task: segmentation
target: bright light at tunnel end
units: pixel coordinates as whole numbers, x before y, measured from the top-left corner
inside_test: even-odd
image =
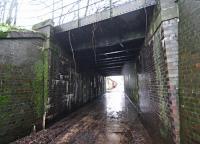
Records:
[[[118,76],[107,76],[106,79],[106,91],[109,92],[117,91],[120,92],[124,92],[124,76],[120,75]]]

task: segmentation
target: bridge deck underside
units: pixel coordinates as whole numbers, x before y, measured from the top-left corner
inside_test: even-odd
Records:
[[[78,28],[66,31],[58,32],[56,28],[55,30],[57,42],[58,40],[61,45],[61,47],[65,48],[68,52],[71,52],[71,48],[73,49],[75,57],[76,62],[79,70],[84,70],[93,69],[99,72],[103,75],[120,75],[122,71],[124,64],[128,62],[132,62],[136,60],[144,41],[146,30],[150,20],[152,11],[153,11],[153,6],[149,6],[144,9],[144,8],[134,11],[118,16],[95,23]]]

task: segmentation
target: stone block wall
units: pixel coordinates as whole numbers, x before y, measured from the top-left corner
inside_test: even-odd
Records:
[[[12,32],[8,33],[7,37],[1,38],[0,43],[0,143],[2,144],[7,143],[16,139],[17,138],[24,136],[31,132],[33,125],[41,120],[43,112],[43,89],[44,91],[43,78],[44,71],[43,69],[44,65],[43,60],[43,44],[44,38],[41,34],[30,32]]]
[[[84,104],[91,101],[104,93],[104,77],[99,75],[93,70],[92,69],[87,72],[85,72],[79,71],[78,67],[77,67],[75,72],[75,67],[74,62],[69,52],[65,51],[66,50],[57,44],[54,44],[58,42],[53,41],[55,42],[51,45],[50,54],[50,64],[49,64],[51,68],[49,70],[50,75],[49,80],[49,96],[47,106],[48,107],[47,112],[47,118],[51,119],[57,117],[59,117],[76,109]]]
[[[56,118],[59,118],[64,116],[68,113],[75,110],[81,106],[91,101],[101,95],[105,92],[105,88],[104,77],[97,73],[92,69],[85,71],[80,71],[79,67],[77,64],[76,60],[73,59],[72,54],[69,48],[64,47],[56,37],[54,31],[51,20],[46,21],[41,23],[34,26],[34,29],[41,32],[46,35],[47,38],[45,46],[48,57],[48,61],[46,62],[48,66],[47,80],[48,78],[47,87],[47,93],[48,97],[45,103],[45,108],[46,116],[45,121],[50,121]]]
[[[179,13],[180,17],[179,26],[179,87],[180,109],[181,135],[181,144],[196,144],[200,143],[200,18],[200,1],[196,0],[179,0]]]

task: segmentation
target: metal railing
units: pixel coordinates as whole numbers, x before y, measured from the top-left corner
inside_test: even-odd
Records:
[[[23,13],[18,15],[17,19],[17,23],[18,25],[31,28],[32,25],[38,23],[47,19],[53,19],[55,24],[55,26],[59,25],[83,18],[94,14],[99,13],[105,10],[110,10],[112,13],[112,9],[118,6],[134,1],[142,1],[140,0],[45,0],[29,0],[29,4],[36,8],[36,7],[40,6],[41,9],[38,11],[41,11],[40,14],[33,16],[28,17],[24,16],[23,17]],[[35,10],[30,9],[29,13],[34,13]],[[23,0],[18,0],[21,1]]]
[[[57,5],[59,4],[61,5],[60,7],[55,5],[53,7],[52,5],[52,10],[43,14],[37,17],[42,17],[45,15],[50,14],[49,17],[50,18],[54,20],[56,26],[57,25],[58,25],[72,21],[83,18],[84,17],[92,15],[96,13],[99,13],[105,10],[110,10],[115,7],[126,3],[129,2],[134,1],[136,0],[78,0],[69,4],[63,5],[62,3],[63,1],[58,2]]]

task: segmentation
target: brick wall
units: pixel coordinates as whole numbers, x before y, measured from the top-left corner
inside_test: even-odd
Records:
[[[194,0],[179,0],[179,11],[180,15],[179,30],[179,87],[180,107],[180,111],[181,133],[181,144],[195,144],[200,143],[200,89],[199,85],[200,81],[200,28],[200,1]]]
[[[177,19],[173,19],[168,21],[162,22],[160,26],[154,34],[148,42],[147,40],[147,45],[141,50],[140,57],[140,64],[141,70],[138,75],[139,89],[139,98],[140,98],[139,102],[141,113],[142,118],[145,124],[154,131],[154,136],[159,135],[163,138],[166,143],[176,143],[178,135],[177,131],[179,127],[178,114],[177,92],[178,80],[178,59],[177,30],[178,32],[177,25]]]
[[[157,0],[158,4],[155,8],[149,26],[144,45],[142,48],[136,64],[136,68],[131,71],[125,75],[125,85],[128,85],[129,90],[127,89],[126,93],[130,95],[129,97],[133,97],[133,95],[138,96],[138,101],[132,100],[138,105],[138,109],[140,112],[142,121],[156,141],[158,141],[154,143],[166,143],[168,144],[179,143],[179,113],[178,106],[179,108],[178,95],[178,22],[177,5],[174,0]],[[129,84],[132,79],[138,81],[138,89],[134,91],[136,84],[131,84],[131,87]],[[126,75],[131,76],[130,80],[126,82]],[[135,71],[137,71],[137,76],[135,76]]]
[[[133,63],[129,63],[125,64],[123,68],[124,82],[125,93],[126,93],[128,97],[129,95],[130,100],[131,100],[136,104],[140,103],[139,102],[138,86],[138,77],[137,73],[136,64],[134,61]]]
[[[43,99],[42,95],[43,89],[43,54],[42,50],[44,37],[39,34],[30,32],[20,33],[13,32],[8,34],[7,38],[0,40],[0,144],[7,143],[17,138],[25,135],[30,133],[34,123],[40,120],[42,116],[43,112]]]
[[[104,93],[104,77],[99,75],[92,70],[88,72],[83,72],[79,70],[75,71],[74,64],[71,55],[56,43],[49,33],[45,33],[46,36],[37,33],[29,32],[11,32],[5,38],[0,40],[0,115],[0,143],[2,144],[10,142],[29,134],[35,125],[37,130],[40,130],[44,126],[46,121],[61,117],[99,96]],[[48,31],[51,29],[45,28],[44,32]]]

